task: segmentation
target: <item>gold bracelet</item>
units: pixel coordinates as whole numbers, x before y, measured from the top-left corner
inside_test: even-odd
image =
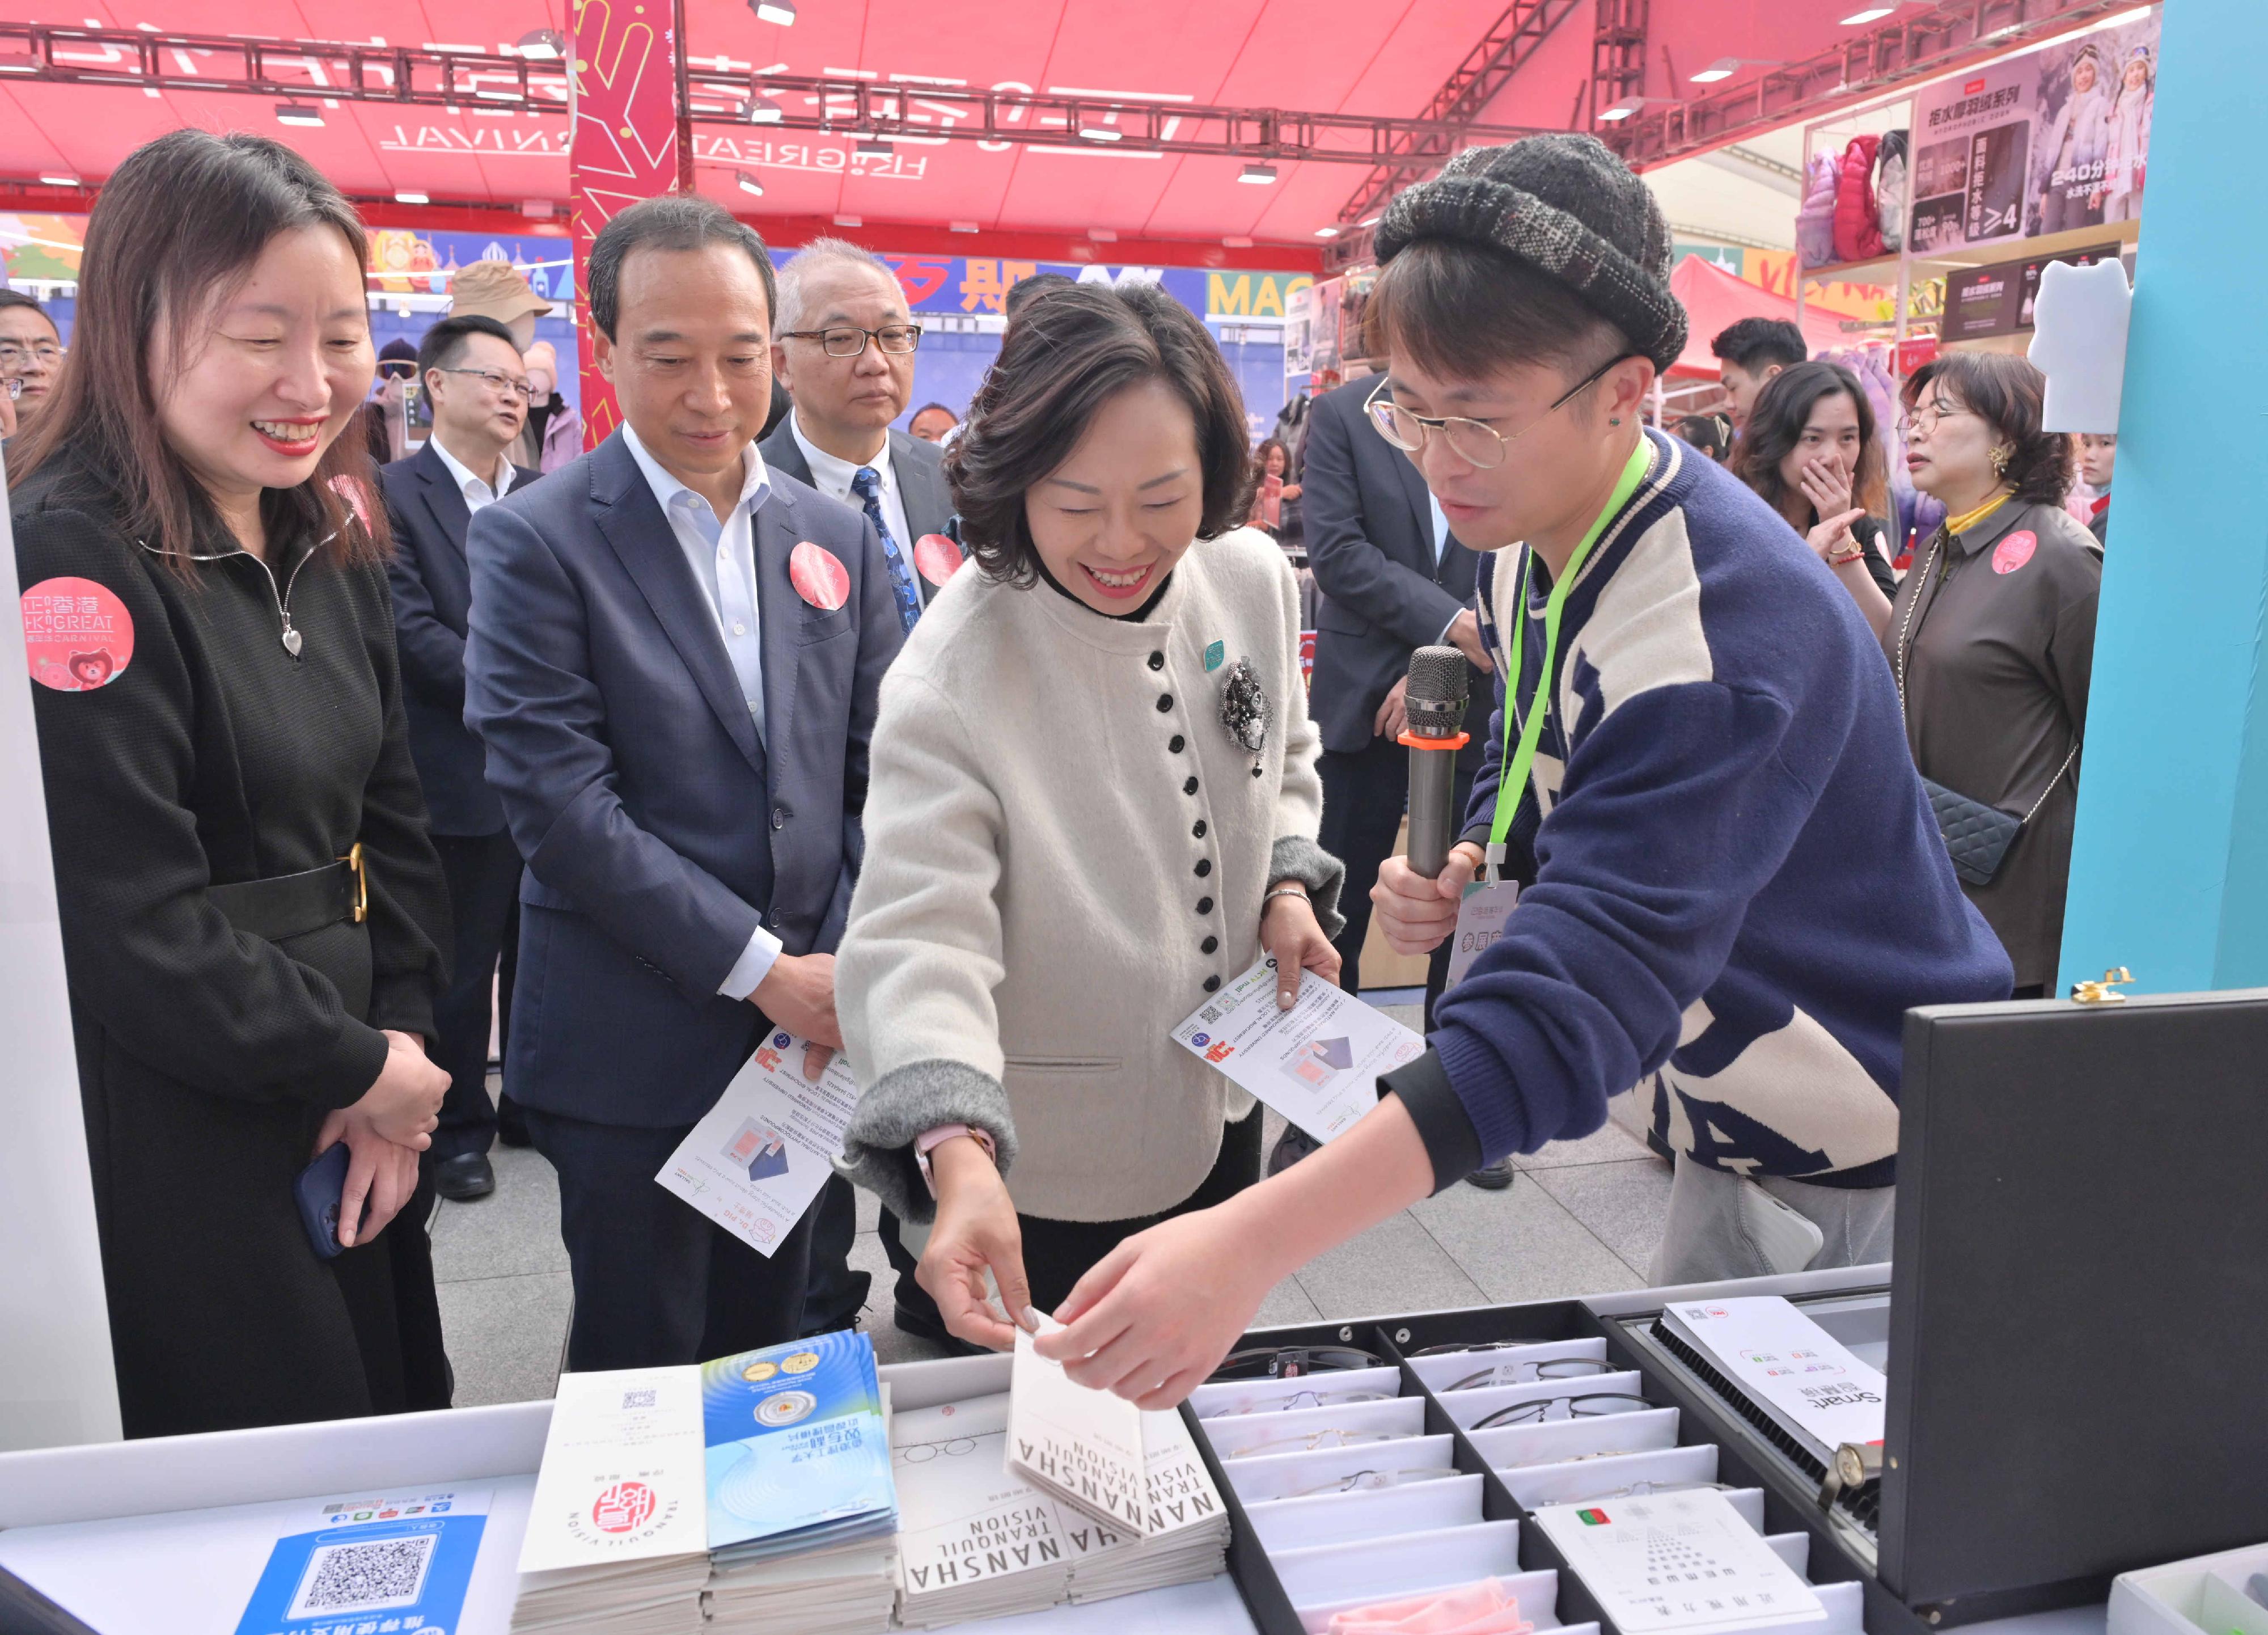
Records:
[[[1865,546],[1861,543],[1845,554],[1837,555],[1830,554],[1826,559],[1830,567],[1838,567],[1864,560],[1867,553]]]

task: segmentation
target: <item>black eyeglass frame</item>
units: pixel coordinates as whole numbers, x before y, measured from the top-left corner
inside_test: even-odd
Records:
[[[821,330],[782,331],[778,339],[806,338],[820,341],[827,357],[847,361],[862,356],[870,342],[886,356],[909,356],[917,352],[924,327],[917,323],[886,325],[873,330],[849,325],[834,325]],[[826,338],[830,335],[857,334],[860,338],[857,349],[848,352],[836,351]],[[901,349],[890,347],[881,339],[887,332],[909,335],[911,343]]]
[[[1304,1378],[1317,1373],[1335,1373],[1393,1366],[1387,1359],[1364,1349],[1347,1344],[1317,1344],[1257,1347],[1230,1353],[1208,1377],[1208,1382],[1248,1382],[1263,1380]],[[1231,1372],[1257,1368],[1259,1372]]]

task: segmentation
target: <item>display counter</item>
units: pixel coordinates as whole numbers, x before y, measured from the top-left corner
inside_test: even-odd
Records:
[[[1439,1344],[1510,1339],[1603,1341],[1615,1364],[1638,1373],[1647,1397],[1680,1409],[1666,1443],[1679,1470],[1727,1484],[1760,1532],[1818,1587],[1830,1617],[1804,1635],[1884,1635],[1915,1620],[1871,1580],[1859,1513],[1821,1511],[1813,1479],[1767,1436],[1729,1411],[1651,1335],[1652,1319],[1670,1299],[1785,1293],[1860,1354],[1877,1363],[1887,1340],[1888,1268],[1876,1268],[1255,1332],[1248,1344],[1355,1344],[1393,1359],[1405,1401],[1365,1406],[1403,1418],[1473,1477],[1462,1497],[1429,1499],[1476,1505],[1476,1524],[1441,1549],[1440,1528],[1421,1530],[1406,1547],[1389,1536],[1351,1539],[1263,1495],[1247,1461],[1225,1470],[1209,1433],[1199,1436],[1235,1527],[1231,1573],[1204,1583],[961,1627],[1042,1635],[1277,1635],[1311,1627],[1302,1610],[1492,1572],[1513,1588],[1536,1630],[1617,1635],[1540,1531],[1523,1523],[1524,1504],[1546,1500],[1496,1466],[1503,1432],[1470,1432],[1469,1403],[1447,1405],[1406,1352]],[[272,1546],[315,1501],[442,1485],[485,1494],[489,1514],[457,1635],[506,1635],[517,1585],[515,1564],[551,1408],[541,1403],[0,1455],[0,1562],[106,1635],[232,1635]],[[899,1409],[925,1407],[1000,1388],[1001,1359],[891,1365],[881,1371]],[[2103,1609],[2097,1605],[1992,1626],[2046,1635],[2099,1635]]]

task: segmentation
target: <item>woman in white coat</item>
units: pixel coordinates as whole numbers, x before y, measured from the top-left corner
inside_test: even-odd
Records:
[[[1286,1005],[1306,969],[1334,981],[1340,864],[1316,845],[1322,795],[1299,659],[1298,586],[1279,548],[1242,519],[1252,482],[1243,409],[1233,378],[1203,324],[1160,291],[1078,286],[1047,292],[1020,313],[946,464],[973,562],[933,601],[884,681],[865,812],[865,856],[837,963],[837,1013],[864,1094],[845,1147],[848,1167],[899,1217],[932,1225],[916,1276],[899,1278],[897,1322],[909,1331],[1004,1347],[1013,1331],[985,1302],[988,1269],[1011,1319],[1051,1307],[1119,1241],[1167,1217],[1215,1204],[1259,1178],[1260,1113],[1253,1101],[1167,1033],[1263,954],[1275,956]]]

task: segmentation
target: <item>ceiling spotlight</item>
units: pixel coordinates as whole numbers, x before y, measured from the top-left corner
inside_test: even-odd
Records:
[[[856,229],[863,226],[863,217],[854,215],[838,214],[832,217],[832,224],[839,227]]]
[[[975,234],[982,231],[978,223],[965,221],[951,221],[949,225],[949,231],[957,233]]]
[[[1122,140],[1123,133],[1119,129],[1104,126],[1088,126],[1081,128],[1079,133],[1083,139],[1097,142],[1116,142]]]
[[[1221,241],[1226,247],[1237,248],[1248,248],[1253,247],[1254,241],[1249,236],[1225,236]]]
[[[1340,235],[1341,229],[1334,225],[1328,225],[1314,230],[1314,237],[1326,239],[1334,239]]]
[[[866,136],[855,138],[854,151],[858,157],[873,158],[888,158],[894,152],[889,144],[879,136]]]
[[[406,205],[426,205],[431,203],[430,196],[423,192],[411,191],[397,191],[394,195],[395,202]]]
[[[749,0],[750,9],[759,21],[791,26],[796,21],[797,12],[793,0]]]
[[[1382,213],[1362,220],[1359,225],[1365,229],[1376,225],[1382,217]]]
[[[523,34],[517,42],[516,51],[522,57],[538,60],[556,60],[564,55],[565,40],[559,31],[548,28],[538,28]]]
[[[737,184],[740,189],[754,196],[762,196],[764,190],[759,180],[751,173],[741,171],[737,173]]]
[[[1242,168],[1238,180],[1241,183],[1258,185],[1270,185],[1278,180],[1278,170],[1274,166],[1263,163],[1248,163]]]
[[[79,176],[67,173],[42,173],[38,179],[41,184],[59,188],[77,188],[82,185]]]
[[[1629,96],[1600,112],[1597,117],[1601,122],[1619,122],[1633,116],[1648,106],[1670,104],[1681,100],[1676,99],[1638,96]]]
[[[1696,83],[1715,83],[1730,77],[1743,66],[1784,66],[1784,60],[1744,59],[1728,56],[1719,59],[1690,77]]]
[[[11,52],[0,54],[0,73],[26,74],[39,72],[42,66],[40,57],[28,53]]]
[[[278,122],[285,125],[319,128],[324,126],[325,122],[320,109],[312,106],[288,102],[275,105],[274,113]]]
[[[1882,19],[1906,5],[1923,4],[1925,0],[1887,0],[1887,3],[1871,4],[1840,19],[1841,25],[1846,26],[1859,26]]]
[[[744,116],[749,123],[765,124],[780,122],[784,116],[784,109],[780,104],[769,97],[759,95],[751,98],[743,107]]]

